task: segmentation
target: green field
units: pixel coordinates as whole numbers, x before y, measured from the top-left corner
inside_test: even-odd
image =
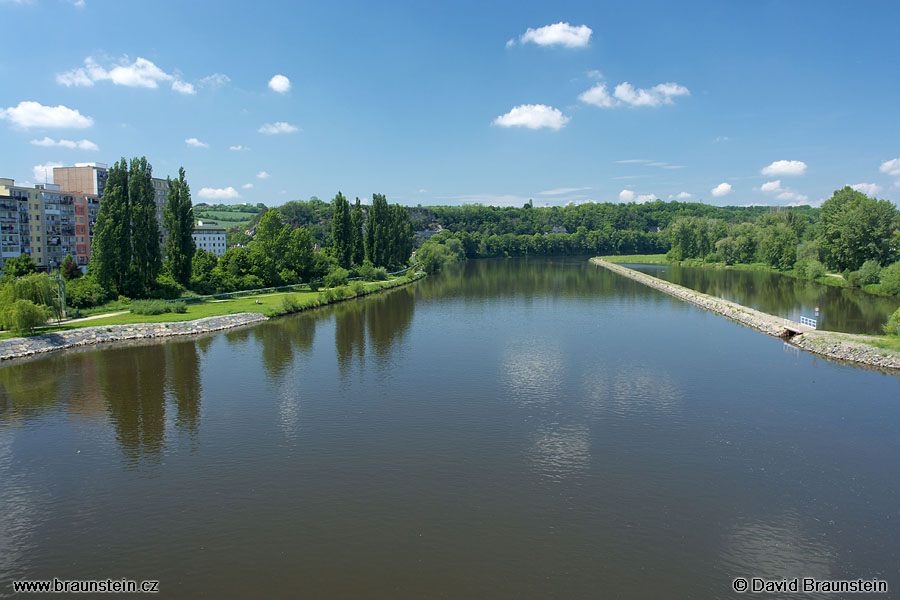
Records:
[[[195,219],[205,221],[215,221],[221,226],[228,227],[236,225],[245,226],[249,224],[255,217],[257,213],[227,211],[203,210],[195,210]]]
[[[628,255],[600,256],[599,258],[608,262],[615,263],[656,264],[669,264],[665,254],[652,254],[650,255]]]

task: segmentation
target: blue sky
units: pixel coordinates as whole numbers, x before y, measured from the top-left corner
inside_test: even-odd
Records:
[[[173,175],[184,165],[195,200],[276,204],[313,195],[329,200],[337,191],[367,199],[374,191],[402,204],[520,204],[533,197],[535,204],[685,198],[719,205],[817,203],[848,183],[892,201],[900,201],[900,5],[896,2],[605,2],[300,3],[288,2],[107,2],[99,0],[0,0],[0,19],[8,36],[0,57],[0,177],[42,183],[40,165],[95,161],[111,163],[121,156],[147,155],[157,176]]]

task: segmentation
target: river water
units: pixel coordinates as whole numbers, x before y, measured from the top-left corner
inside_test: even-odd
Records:
[[[465,598],[729,598],[734,577],[879,578],[900,590],[897,541],[900,537],[900,390],[897,377],[830,363],[588,263],[584,258],[473,261],[403,289],[199,339],[88,349],[0,367],[0,597],[19,579],[159,579],[162,597]]]
[[[707,294],[728,299],[764,312],[799,322],[801,316],[817,319],[817,329],[850,333],[883,334],[882,327],[900,304],[900,299],[876,296],[857,289],[828,286],[771,272],[673,265],[626,264],[625,266]]]

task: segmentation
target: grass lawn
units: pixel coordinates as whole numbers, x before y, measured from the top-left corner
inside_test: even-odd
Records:
[[[98,318],[82,322],[42,328],[36,334],[59,332],[78,328],[130,324],[186,321],[208,317],[242,313],[261,313],[267,316],[276,316],[285,312],[286,297],[290,297],[292,312],[324,304],[324,290],[317,292],[289,292],[249,296],[226,300],[189,304],[185,313],[167,313],[156,315],[138,315],[129,313],[105,318]],[[405,283],[411,279],[403,277],[394,280],[364,283],[367,293]],[[0,332],[0,340],[12,338],[20,336],[11,332]],[[344,286],[348,290],[347,297],[353,296],[348,287]]]

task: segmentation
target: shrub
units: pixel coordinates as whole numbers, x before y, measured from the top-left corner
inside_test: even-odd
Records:
[[[170,311],[174,313],[183,314],[187,312],[187,307],[186,302],[182,301],[178,301],[169,303]]]
[[[334,294],[335,300],[342,300],[346,297],[347,293],[347,287],[338,287],[334,289]]]
[[[900,335],[900,308],[898,308],[891,316],[887,322],[883,327],[884,333],[888,335]]]
[[[107,299],[108,294],[93,276],[89,275],[69,281],[66,286],[66,296],[67,304],[73,307],[81,309],[93,307],[104,303]]]
[[[859,280],[862,285],[874,284],[879,282],[882,269],[879,263],[874,260],[866,260],[858,271],[859,275]]]
[[[334,302],[335,298],[335,295],[332,289],[328,288],[321,292],[321,297],[323,304],[328,304]]]
[[[150,298],[163,299],[175,299],[181,297],[185,291],[185,287],[175,281],[171,274],[164,273],[158,276],[154,289],[149,294]]]
[[[856,288],[861,287],[861,280],[859,271],[853,271],[845,274],[845,278],[850,287]]]
[[[324,279],[324,286],[331,288],[341,286],[346,284],[349,273],[347,270],[340,267],[336,267],[327,274]]]
[[[318,279],[313,279],[308,284],[311,291],[315,292],[318,291],[321,286],[321,281],[317,280]]]
[[[0,306],[0,317],[4,329],[10,330],[20,334],[30,333],[34,328],[43,324],[47,321],[48,315],[48,309],[29,300],[23,299],[19,299],[12,302]]]
[[[794,266],[797,275],[803,278],[812,280],[825,275],[825,268],[823,264],[814,258],[808,258],[796,262]]]
[[[301,308],[300,302],[296,296],[292,294],[288,294],[283,297],[282,302],[282,309],[284,313],[291,313],[299,311]]]
[[[365,294],[365,285],[360,281],[355,281],[351,284],[350,288],[354,296],[361,296]]]
[[[373,281],[379,281],[387,279],[388,275],[387,271],[385,267],[378,267],[374,269],[373,276]]]
[[[163,314],[171,311],[171,304],[162,300],[135,300],[130,303],[132,313],[140,315],[154,315]]]
[[[900,262],[896,262],[886,267],[881,270],[880,277],[881,288],[884,292],[892,295],[896,295],[900,294]]]

